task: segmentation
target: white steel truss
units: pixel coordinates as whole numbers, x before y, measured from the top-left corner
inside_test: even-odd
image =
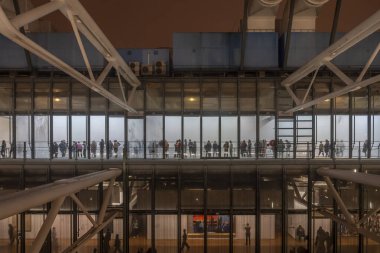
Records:
[[[127,111],[136,112],[129,104],[133,98],[134,91],[140,84],[140,82],[111,43],[84,8],[77,0],[50,0],[52,1],[9,19],[6,15],[2,7],[0,5],[0,33],[17,44],[69,75],[75,79],[119,106]],[[89,78],[55,56],[20,32],[19,28],[24,26],[34,21],[56,11],[60,11],[70,21],[81,53],[88,72]],[[86,37],[91,44],[100,52],[108,63],[96,80],[92,70],[91,65],[81,38],[81,34]],[[112,67],[118,75],[123,101],[105,89],[102,84]],[[122,77],[133,87],[130,98],[126,100],[124,88],[120,77]]]
[[[363,80],[364,76],[380,50],[380,41],[378,44],[360,73],[356,80],[353,80],[345,74],[335,65],[331,61],[335,58],[367,37],[376,32],[380,29],[380,9],[376,13],[360,24],[313,59],[286,78],[282,83],[297,106],[285,112],[290,113],[310,107],[324,101],[359,89],[380,81],[380,74],[367,79]],[[305,99],[308,95],[312,86],[316,75],[319,69],[324,65],[328,68],[347,85],[339,90],[338,90],[305,103]],[[298,98],[291,88],[294,84],[311,73],[316,72],[303,99],[302,98]]]
[[[33,207],[42,205],[51,202],[51,207],[48,214],[41,227],[35,239],[32,244],[30,251],[32,253],[39,253],[47,237],[55,219],[66,197],[71,197],[72,199],[93,225],[87,232],[64,251],[65,253],[74,252],[84,244],[88,240],[110,223],[120,212],[116,210],[107,212],[107,208],[110,201],[112,190],[116,177],[121,176],[121,170],[116,168],[109,169],[68,179],[59,180],[52,183],[32,188],[27,190],[9,194],[0,197],[0,202],[4,208],[0,208],[0,220],[19,213],[24,212]],[[75,194],[81,190],[108,180],[110,181],[106,192],[96,222],[90,215],[87,209],[78,198]]]
[[[353,215],[351,214],[332,183],[331,178],[352,182],[369,186],[380,187],[380,176],[371,174],[353,172],[346,170],[329,169],[328,167],[322,167],[317,170],[317,173],[323,177],[326,183],[330,193],[336,202],[342,214],[343,218],[332,213],[325,208],[314,204],[311,205],[315,210],[324,216],[333,220],[336,222],[345,226],[352,231],[359,233],[377,242],[380,242],[380,236],[376,233],[372,232],[370,227],[366,226],[369,219],[380,211],[380,207],[367,214],[359,220],[355,219]],[[298,202],[306,206],[311,199],[312,198],[307,198],[307,192],[301,196],[301,194],[295,182],[291,180],[290,185],[293,187],[295,196],[294,197]]]

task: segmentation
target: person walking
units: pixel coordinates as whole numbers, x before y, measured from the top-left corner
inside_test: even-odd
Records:
[[[107,229],[105,234],[104,235],[104,251],[105,253],[109,253],[110,249],[110,247],[111,233],[109,229]]]
[[[322,153],[322,157],[324,157],[324,146],[322,142],[323,141],[320,141],[319,148],[318,158]]]
[[[58,146],[57,142],[54,142],[53,145],[53,152],[54,158],[57,158],[58,154],[59,147]]]
[[[326,139],[325,142],[324,148],[325,156],[328,157],[330,156],[330,144],[329,140]]]
[[[188,251],[190,248],[190,247],[187,241],[188,236],[185,228],[183,231],[182,240],[181,249],[181,253],[184,249],[186,247]]]
[[[251,233],[251,228],[249,224],[248,222],[244,228],[245,229],[246,245],[246,246],[251,245],[251,241],[250,237]]]

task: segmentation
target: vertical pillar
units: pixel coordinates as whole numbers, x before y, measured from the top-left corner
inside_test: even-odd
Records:
[[[256,222],[255,240],[256,244],[255,247],[255,252],[262,252],[260,251],[261,245],[261,214],[260,195],[260,172],[258,167],[256,166],[256,210]]]
[[[288,195],[287,182],[287,177],[286,173],[287,171],[285,167],[283,167],[282,170],[282,253],[286,253],[287,251],[287,241],[288,235],[287,230],[288,224],[287,220],[288,216],[287,212],[288,206],[288,198],[287,200]]]

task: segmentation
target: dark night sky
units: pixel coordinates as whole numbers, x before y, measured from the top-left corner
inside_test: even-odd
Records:
[[[243,15],[243,0],[121,0],[80,0],[82,4],[87,10],[103,31],[117,48],[150,48],[171,47],[172,43],[172,32],[237,32]],[[339,31],[346,32],[375,12],[380,9],[380,0],[342,0],[341,18],[338,26]],[[331,1],[319,10],[319,15],[317,21],[317,31],[329,32],[331,28],[336,0],[329,0]],[[48,19],[53,20],[53,30],[71,32],[71,28],[67,20],[60,14],[51,14],[43,19]],[[32,0],[36,7],[48,0]],[[278,18],[282,18],[279,11]]]

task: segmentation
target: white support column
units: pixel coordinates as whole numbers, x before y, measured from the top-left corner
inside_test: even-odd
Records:
[[[379,42],[375,50],[374,51],[371,55],[362,71],[356,81],[357,82],[363,81],[362,80],[369,67],[372,63],[373,61],[376,57],[380,49],[380,44]]]
[[[115,178],[112,178],[109,183],[109,185],[105,195],[103,199],[103,202],[101,208],[99,212],[97,223],[98,225],[102,223],[103,222],[107,207],[109,203],[112,192],[112,188],[114,184],[115,180]]]
[[[71,23],[76,39],[82,55],[84,61],[91,80],[94,81],[96,81],[95,80],[91,67],[88,57],[81,38],[80,36],[76,22],[81,22],[79,19],[75,18],[70,10],[67,10],[67,14]]]
[[[324,179],[333,196],[333,197],[336,201],[338,206],[339,206],[341,211],[345,217],[347,222],[352,225],[356,224],[355,223],[355,221],[352,216],[349,212],[346,206],[343,201],[340,197],[334,186],[329,177],[325,176]]]
[[[64,1],[60,0],[54,0],[56,1],[49,2],[33,9],[26,12],[18,15],[14,17],[14,18],[10,20],[13,26],[17,29],[32,22],[37,20],[42,17],[47,15],[59,9],[63,6],[64,6]]]
[[[95,220],[94,220],[88,212],[87,209],[82,203],[76,196],[75,194],[70,194],[70,196],[73,200],[83,212],[93,225],[95,226],[96,224]]]
[[[61,197],[56,200],[52,202],[52,205],[50,210],[45,220],[36,237],[32,244],[31,248],[30,253],[39,253],[41,249],[41,248],[45,241],[47,236],[48,235],[56,217],[63,202],[65,198],[66,197]]]

